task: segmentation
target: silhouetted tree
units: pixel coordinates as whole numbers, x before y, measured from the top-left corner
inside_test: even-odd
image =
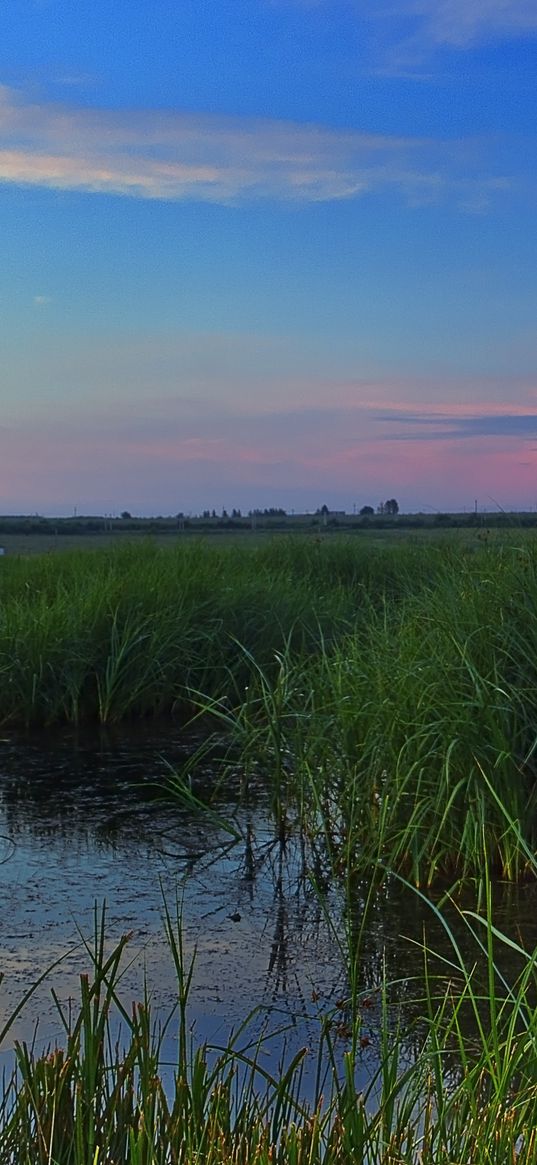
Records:
[[[394,516],[398,514],[399,510],[399,506],[397,501],[394,497],[386,501],[384,505],[384,512],[390,515]]]

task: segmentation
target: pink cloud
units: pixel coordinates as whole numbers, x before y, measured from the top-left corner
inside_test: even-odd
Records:
[[[245,508],[258,503],[261,489],[266,505],[285,491],[290,508],[296,494],[314,508],[320,496],[337,499],[338,508],[351,507],[358,497],[374,503],[387,492],[397,494],[404,508],[456,509],[473,504],[474,497],[494,495],[502,506],[528,506],[535,493],[537,410],[528,400],[517,405],[482,401],[475,406],[458,400],[453,406],[439,401],[428,407],[405,403],[378,404],[370,397],[363,403],[257,410],[228,404],[225,410],[176,400],[158,402],[144,415],[134,400],[128,417],[120,407],[94,411],[90,424],[73,412],[0,431],[0,511],[33,511],[53,505],[88,509],[136,507],[147,513],[195,510],[218,504],[224,485],[231,503]]]

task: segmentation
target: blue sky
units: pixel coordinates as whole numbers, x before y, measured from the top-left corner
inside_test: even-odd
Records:
[[[308,510],[322,504],[348,509],[396,495],[404,510],[488,507],[525,508],[537,506],[537,280],[535,86],[537,71],[537,6],[533,0],[230,0],[69,4],[64,0],[5,0],[0,13],[0,358],[0,512],[134,512],[147,514],[272,505]]]

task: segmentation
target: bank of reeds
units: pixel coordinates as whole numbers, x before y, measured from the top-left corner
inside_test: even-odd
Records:
[[[496,963],[497,946],[508,940],[499,935],[492,923],[490,885],[484,880],[482,915],[469,913],[465,920],[473,943],[469,962],[465,962],[454,934],[449,932],[452,958],[439,961],[424,944],[418,1020],[413,1031],[400,1024],[390,983],[379,984],[381,1003],[375,1033],[363,1039],[364,1000],[355,971],[357,951],[340,945],[347,966],[348,998],[337,1013],[319,1014],[319,1041],[312,1053],[304,1049],[273,1073],[264,1066],[263,1041],[249,1039],[247,1021],[225,1047],[197,1046],[188,1018],[192,966],[185,957],[180,929],[166,912],[165,927],[177,973],[177,1008],[164,1022],[153,1022],[148,995],[131,1009],[120,1001],[121,962],[128,936],[108,953],[103,920],[97,920],[95,943],[88,947],[93,973],[81,975],[79,1003],[63,1007],[56,998],[64,1039],[43,1051],[28,1043],[15,1043],[13,1074],[5,1074],[0,1102],[0,1160],[7,1165],[275,1165],[533,1165],[537,1157],[537,1012],[535,1006],[535,956],[519,950],[522,970],[516,983],[506,983]],[[308,1096],[304,1086],[304,1065],[307,1054],[317,1057]],[[488,987],[482,994],[476,986],[476,963]],[[176,1053],[170,1062],[170,1042]]]
[[[251,668],[247,690],[235,692],[232,705],[200,700],[239,744],[246,768],[253,758],[269,775],[277,797],[300,797],[304,824],[312,833],[319,831],[345,864],[350,851],[357,870],[379,860],[400,871],[416,885],[430,885],[439,880],[480,878],[484,862],[493,873],[514,881],[535,874],[529,856],[537,849],[537,795],[535,698],[537,693],[537,608],[536,561],[534,548],[482,550],[472,555],[452,548],[438,554],[429,580],[423,562],[412,587],[403,569],[404,590],[362,591],[360,613],[350,631],[343,627],[331,643],[320,634],[316,652],[301,656],[288,645],[276,654],[270,672],[245,650]],[[519,831],[506,828],[504,809]]]
[[[315,1084],[306,1100],[303,1054],[272,1074],[264,1065],[263,1044],[251,1044],[246,1026],[223,1048],[197,1047],[189,1023],[190,972],[178,928],[166,914],[165,926],[177,972],[177,1010],[164,1027],[152,1019],[149,995],[132,1010],[121,1002],[119,976],[126,938],[109,953],[101,923],[90,951],[92,973],[81,977],[79,1008],[57,1006],[65,1037],[56,1048],[16,1043],[14,1074],[4,1076],[0,1107],[0,1162],[11,1165],[336,1165],[534,1165],[537,1160],[537,955],[518,946],[519,977],[507,982],[499,954],[513,939],[500,935],[494,922],[492,874],[514,879],[536,875],[535,706],[537,655],[537,554],[533,547],[404,547],[368,551],[352,544],[282,541],[250,550],[192,546],[172,552],[148,548],[5,562],[0,579],[0,706],[4,724],[21,725],[174,713],[186,720],[199,715],[217,730],[224,780],[228,739],[247,786],[250,768],[271,782],[279,846],[286,847],[289,829],[301,831],[311,885],[322,898],[323,880],[340,885],[346,906],[333,926],[347,978],[347,994],[334,1013],[320,1013]],[[397,1011],[397,984],[379,981],[380,1011],[373,1036],[360,976],[361,925],[353,912],[357,878],[366,882],[360,901],[372,903],[379,878],[389,876],[418,884],[477,883],[476,911],[461,912],[467,954],[439,907],[430,908],[450,940],[450,956],[416,948],[416,995],[412,1009]],[[188,796],[196,797],[196,766],[189,771]],[[171,1030],[177,1058],[168,1063]]]
[[[299,570],[290,550],[287,566],[277,558],[273,565],[269,554],[230,547],[219,549],[196,544],[164,552],[149,544],[143,547],[3,561],[0,579],[0,716],[3,723],[49,726],[55,722],[98,719],[104,724],[124,718],[185,711],[191,687],[221,694],[248,670],[235,642],[238,638],[265,664],[290,636],[297,650],[312,649],[319,624],[331,635],[352,614],[352,605],[336,573],[331,587],[321,581],[313,589],[311,572]]]
[[[537,552],[533,543],[514,545],[401,544],[374,549],[353,541],[281,538],[255,548],[190,544],[169,551],[148,547],[3,561],[0,582],[0,714],[4,724],[39,725],[94,719],[106,723],[134,716],[212,716],[241,752],[245,769],[253,758],[279,795],[299,797],[311,832],[329,830],[331,847],[352,851],[356,865],[380,858],[422,886],[443,877],[478,877],[484,862],[507,879],[520,879],[533,869],[498,807],[497,796],[520,831],[529,853],[536,849]]]

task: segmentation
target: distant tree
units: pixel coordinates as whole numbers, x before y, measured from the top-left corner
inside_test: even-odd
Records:
[[[264,508],[265,509],[258,508],[250,509],[248,512],[248,517],[286,517],[286,511],[282,508],[274,507]],[[239,515],[240,517],[240,510]]]
[[[131,520],[132,514],[128,511],[124,510],[121,514],[121,519],[124,520]]]
[[[374,516],[374,508],[369,505],[364,505],[359,512],[360,516]]]
[[[321,517],[322,521],[322,525],[325,526],[328,524],[329,509],[327,505],[323,503],[322,507],[318,508],[316,512]]]
[[[385,513],[385,502],[382,501],[378,504],[377,509],[377,514],[382,515]]]
[[[384,512],[390,515],[394,516],[398,514],[399,510],[399,504],[395,498],[391,498],[386,501],[384,505]]]

